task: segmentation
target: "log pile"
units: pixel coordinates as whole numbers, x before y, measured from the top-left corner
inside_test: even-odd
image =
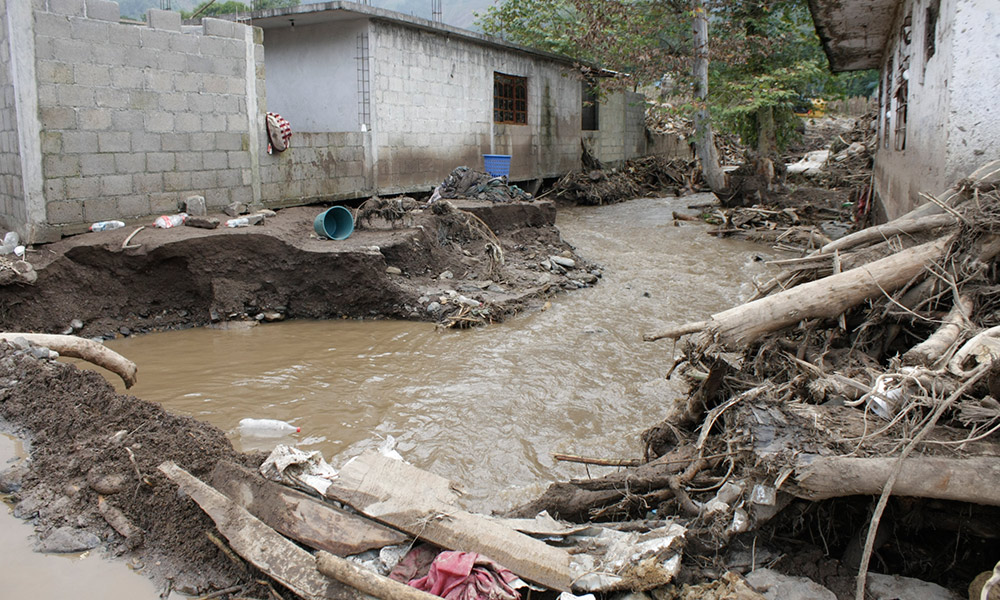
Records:
[[[781,270],[744,305],[644,336],[647,341],[673,339],[683,350],[668,376],[687,382],[689,394],[668,404],[666,419],[642,433],[645,465],[605,477],[554,484],[542,497],[515,511],[523,516],[543,509],[556,516],[577,521],[627,521],[639,527],[650,518],[680,519],[702,552],[699,569],[717,576],[733,566],[725,554],[744,534],[756,542],[789,528],[802,528],[804,515],[835,511],[829,499],[860,507],[845,532],[827,521],[821,526],[826,552],[857,575],[857,598],[863,597],[871,557],[888,544],[887,526],[901,538],[900,510],[959,512],[965,517],[935,520],[938,538],[918,551],[960,554],[962,535],[993,548],[996,528],[975,532],[975,521],[997,517],[1000,493],[1000,358],[1000,161],[994,161],[903,218],[826,243],[800,259],[775,261]],[[894,567],[919,576],[971,580],[999,557],[971,555],[962,569],[945,572],[913,559],[915,551],[897,538],[897,551],[904,555]]]

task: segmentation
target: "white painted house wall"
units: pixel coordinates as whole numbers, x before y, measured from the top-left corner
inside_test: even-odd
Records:
[[[339,21],[268,30],[266,34],[266,81],[268,96],[268,111],[279,113],[293,124],[294,131],[309,132],[354,132],[360,130],[358,103],[358,80],[356,60],[357,35],[368,32],[368,21],[360,18],[346,21]]]
[[[984,163],[1000,156],[1000,79],[994,66],[1000,63],[1000,3],[995,0],[940,0],[939,14],[934,32],[935,48],[934,55],[927,59],[928,9],[938,4],[935,0],[905,0],[897,13],[881,66],[879,144],[875,165],[876,187],[889,220],[903,214],[923,202],[920,193],[937,194]],[[905,147],[901,148],[897,126],[901,112],[896,92],[904,78],[899,66],[904,63],[907,85]],[[909,45],[904,41],[903,26],[908,15],[911,23]],[[892,71],[888,86],[886,76],[891,62]]]

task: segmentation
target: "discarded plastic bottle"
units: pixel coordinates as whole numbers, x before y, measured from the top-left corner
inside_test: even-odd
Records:
[[[188,216],[185,212],[172,215],[163,215],[155,219],[154,226],[158,228],[169,228],[182,225]]]
[[[250,220],[246,217],[239,217],[230,219],[225,222],[226,227],[233,228],[242,227],[246,227],[250,226]]]
[[[244,418],[239,423],[239,430],[241,434],[252,435],[267,437],[273,436],[277,437],[300,432],[302,429],[284,421],[273,419],[264,419]]]
[[[93,223],[89,229],[93,232],[114,230],[125,226],[124,222],[116,220],[112,220],[110,221],[102,221]]]

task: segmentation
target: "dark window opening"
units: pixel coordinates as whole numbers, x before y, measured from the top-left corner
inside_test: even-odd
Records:
[[[882,136],[882,144],[885,149],[890,148],[890,131],[892,100],[892,84],[893,80],[892,76],[894,68],[894,62],[891,56],[888,61],[882,84],[882,88],[881,93],[883,101],[882,112],[883,117]]]
[[[585,131],[595,131],[599,129],[599,114],[598,91],[597,87],[594,83],[587,81],[583,81],[582,100],[581,129]]]
[[[905,150],[906,144],[907,110],[908,82],[904,81],[898,86],[896,97],[894,149],[898,151]]]
[[[933,57],[936,51],[936,29],[940,8],[940,0],[933,0],[926,10],[924,38],[925,64]]]
[[[527,78],[508,75],[494,72],[494,122],[522,125],[527,125]]]

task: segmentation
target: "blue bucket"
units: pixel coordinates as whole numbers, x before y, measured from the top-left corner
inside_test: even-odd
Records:
[[[494,177],[509,176],[511,159],[511,155],[505,155],[483,154],[484,166],[487,173]]]
[[[314,231],[321,237],[325,237],[334,240],[343,240],[349,237],[353,231],[354,227],[354,219],[350,210],[341,206],[334,206],[319,214],[314,220]]]

